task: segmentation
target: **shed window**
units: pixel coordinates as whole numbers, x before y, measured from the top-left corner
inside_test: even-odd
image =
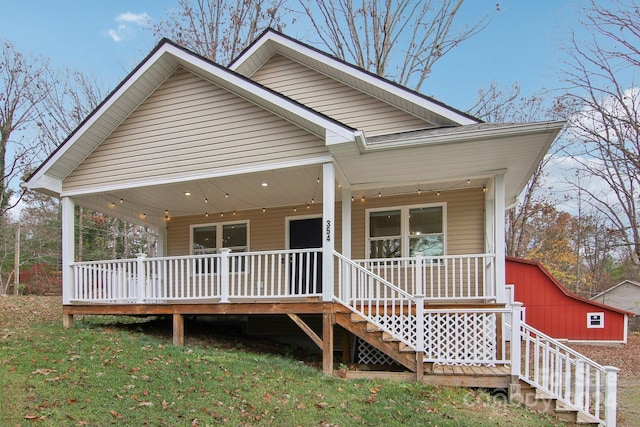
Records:
[[[602,312],[590,312],[592,313],[587,313],[587,328],[604,328],[604,313]]]

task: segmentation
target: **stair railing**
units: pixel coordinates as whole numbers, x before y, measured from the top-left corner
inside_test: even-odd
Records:
[[[512,374],[549,396],[580,412],[596,419],[600,424],[611,427],[616,425],[617,368],[610,366],[602,366],[567,346],[528,325],[521,320],[522,308],[520,302],[513,306],[512,323],[506,327],[511,329],[511,340]]]
[[[362,266],[339,253],[334,251],[334,256],[337,261],[338,287],[338,293],[336,299],[355,313],[403,343],[418,351],[424,351],[424,322],[418,322],[416,318],[423,318],[424,296],[413,296]]]

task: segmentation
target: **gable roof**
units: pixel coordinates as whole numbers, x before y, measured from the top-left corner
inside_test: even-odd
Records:
[[[59,196],[62,189],[62,180],[79,164],[133,111],[163,82],[180,66],[209,81],[224,88],[253,103],[271,111],[287,120],[332,143],[354,141],[356,130],[259,84],[243,76],[204,58],[166,39],[162,39],[154,49],[107,97],[41,165],[31,174],[26,183],[28,188],[37,189],[51,195]]]
[[[629,280],[625,280],[621,282],[599,293],[592,297],[590,298],[593,300],[614,290],[617,288],[627,284],[638,287],[638,291],[640,291],[640,283],[633,281]]]
[[[445,126],[465,125],[481,123],[481,120],[436,100],[346,62],[336,57],[269,28],[229,64],[229,68],[245,76],[250,77],[268,60],[274,55],[279,53],[320,72],[345,84],[372,95],[394,106],[429,121]]]

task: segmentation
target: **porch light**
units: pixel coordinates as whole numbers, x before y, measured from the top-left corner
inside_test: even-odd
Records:
[[[121,205],[124,201],[121,197],[119,201],[120,203]]]
[[[362,195],[361,200],[361,202],[365,202],[365,197],[366,196]]]
[[[486,192],[486,186],[483,186],[483,192]]]
[[[309,202],[307,205],[307,209],[310,209],[310,205]]]
[[[421,193],[421,189],[419,187],[418,191],[418,195],[422,194]]]
[[[229,194],[227,192],[225,195],[225,198],[229,198]]]
[[[183,195],[187,196],[191,196],[192,193],[187,191],[183,193],[185,194]]]
[[[208,217],[209,216],[208,212],[205,212],[205,217]]]
[[[208,203],[208,199],[206,197],[204,201],[206,203]]]
[[[110,207],[114,208],[116,205],[114,202],[111,202],[110,205]]]
[[[266,208],[262,208],[262,212],[265,213],[266,212]]]
[[[467,179],[467,183],[469,186],[471,182],[470,179]]]
[[[143,214],[141,215],[144,220],[146,218],[146,214],[145,213],[141,213]]]
[[[378,198],[381,198],[382,196],[380,191],[378,194]]]
[[[437,191],[437,196],[440,196],[440,191]]]
[[[268,183],[266,182],[264,182],[260,185],[263,187],[268,187]]]

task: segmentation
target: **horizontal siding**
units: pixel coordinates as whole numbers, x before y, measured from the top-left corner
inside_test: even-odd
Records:
[[[414,205],[445,202],[447,206],[447,255],[484,253],[484,195],[481,189],[469,189],[456,191],[442,192],[440,196],[431,193],[419,195],[411,195],[387,197],[352,202],[352,257],[356,259],[365,257],[365,213],[367,209],[390,206]],[[168,257],[189,254],[190,224],[217,223],[248,220],[250,224],[250,251],[280,250],[286,247],[285,218],[289,217],[322,214],[322,204],[310,204],[310,208],[298,207],[295,213],[292,207],[269,209],[263,213],[261,209],[257,210],[239,211],[234,215],[227,214],[223,217],[215,217],[193,216],[172,218],[167,225]],[[335,216],[336,230],[336,249],[341,252],[341,204],[337,203]]]
[[[361,91],[355,89],[303,65],[282,55],[275,55],[264,64],[251,78],[256,81],[338,121],[354,128],[362,130],[369,136],[427,128],[432,127],[432,124],[395,107]]]
[[[99,185],[114,185],[132,183],[140,179],[148,181],[157,178],[169,179],[173,177],[180,178],[232,168],[265,165],[282,160],[285,152],[287,160],[300,160],[328,153],[321,139],[269,112],[183,69],[179,69],[113,131],[108,138],[63,181],[65,191],[84,189]]]

